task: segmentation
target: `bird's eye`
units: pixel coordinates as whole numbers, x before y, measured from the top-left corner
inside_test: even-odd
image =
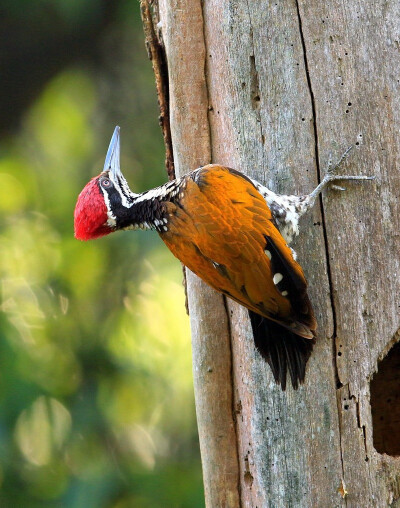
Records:
[[[102,186],[105,187],[110,187],[111,183],[109,179],[103,179],[102,182]]]

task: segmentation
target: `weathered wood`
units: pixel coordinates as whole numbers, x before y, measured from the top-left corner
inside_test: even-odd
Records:
[[[314,126],[312,120],[312,107],[307,82],[295,3],[286,3],[271,9],[239,2],[234,13],[229,6],[216,0],[207,3],[205,12],[208,55],[208,77],[212,110],[210,114],[214,161],[231,165],[265,182],[273,188],[283,192],[308,192],[317,182],[317,174],[314,161]],[[247,312],[232,303],[232,333],[235,380],[235,404],[242,408],[238,426],[242,502],[244,506],[329,506],[337,501],[341,475],[334,374],[331,360],[332,348],[328,339],[333,332],[326,264],[320,213],[316,210],[303,223],[305,233],[299,259],[306,259],[305,269],[310,281],[310,295],[316,305],[320,340],[309,366],[306,386],[294,394],[289,390],[285,394],[275,385],[270,371],[254,349],[251,331],[247,324]]]
[[[399,43],[400,10],[398,2],[367,0],[361,3],[286,1],[159,0],[161,26],[169,66],[171,125],[176,167],[179,174],[211,161],[240,169],[279,192],[304,193],[311,191],[326,168],[330,153],[337,160],[349,144],[356,143],[355,153],[342,169],[344,173],[377,174],[379,184],[349,185],[346,193],[331,191],[322,198],[323,210],[316,209],[302,221],[302,234],[295,247],[310,284],[310,294],[319,324],[319,339],[309,364],[305,385],[295,392],[289,387],[284,394],[274,383],[270,370],[255,351],[245,308],[228,301],[229,316],[222,299],[190,275],[188,287],[191,314],[196,400],[207,507],[373,507],[400,506],[400,458],[378,454],[373,447],[369,381],[400,324],[400,223],[399,135],[400,114],[399,83],[400,56]]]
[[[399,47],[400,4],[384,0],[369,0],[351,5],[335,1],[324,4],[302,3],[301,14],[309,64],[310,78],[314,92],[322,166],[326,163],[329,151],[345,145],[357,142],[356,151],[349,162],[347,171],[374,173],[378,179],[378,186],[363,186],[348,191],[344,197],[331,193],[324,198],[327,239],[333,302],[336,319],[336,361],[339,379],[343,387],[338,390],[338,406],[341,434],[341,451],[345,481],[348,492],[348,506],[399,506],[400,460],[381,455],[374,450],[372,436],[373,429],[369,399],[369,381],[376,368],[378,356],[385,350],[400,325],[399,309],[400,303],[400,207],[399,203],[400,179],[397,169],[400,163],[400,143],[398,133],[400,118],[399,81],[400,56]]]
[[[224,297],[212,290],[187,269],[186,272],[187,288],[192,336],[193,370],[196,406],[206,501],[207,506],[234,508],[239,506],[239,475],[234,416],[232,411],[233,389],[229,325]],[[211,162],[211,144],[208,120],[208,99],[205,75],[205,47],[201,1],[159,0],[161,30],[166,50],[170,84],[171,127],[177,176]]]

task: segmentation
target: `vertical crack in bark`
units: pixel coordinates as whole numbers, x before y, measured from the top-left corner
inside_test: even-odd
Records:
[[[230,376],[231,380],[232,392],[231,409],[235,432],[236,440],[236,452],[238,472],[237,485],[239,501],[239,505],[238,508],[242,508],[241,481],[241,472],[239,452],[239,442],[238,438],[239,434],[238,425],[238,419],[235,404],[235,399],[234,392],[235,388],[234,383],[234,374],[233,355],[232,336],[232,332],[229,309],[228,306],[227,297],[224,295],[222,295],[227,321],[228,330],[228,334],[230,339],[229,343],[230,347],[230,359],[231,363],[230,368]]]
[[[257,121],[260,125],[260,132],[262,143],[264,145],[265,138],[261,117],[260,109],[261,105],[261,96],[260,87],[259,76],[256,64],[255,54],[255,50],[252,21],[251,17],[249,4],[248,0],[246,2],[248,16],[250,27],[250,35],[252,55],[250,55],[250,76],[251,80],[250,87],[250,96],[251,104],[253,111],[255,111]],[[264,149],[262,152],[264,160]]]
[[[210,158],[209,163],[213,163],[212,131],[211,126],[210,116],[212,109],[212,105],[210,102],[209,81],[208,60],[207,48],[206,33],[204,11],[204,0],[200,0],[202,16],[203,39],[204,43],[204,79],[206,91],[207,99],[207,108],[208,130],[209,142]],[[228,318],[229,321],[229,315]]]
[[[330,295],[333,325],[333,334],[331,339],[332,343],[332,349],[333,363],[337,390],[343,385],[340,380],[337,362],[337,349],[336,345],[337,325],[337,320],[333,290],[332,272],[330,264],[329,245],[327,234],[325,212],[322,197],[323,196],[319,195],[325,249],[328,280]],[[305,39],[304,35],[301,15],[300,11],[299,0],[295,0],[299,26],[299,30],[302,47],[306,75],[312,110],[314,138],[315,138],[315,155],[318,181],[321,182],[321,169],[319,161],[319,155],[318,132],[316,107],[314,94],[309,69]],[[339,397],[337,397],[338,407],[340,454],[342,474],[344,479],[344,467],[342,447],[342,432],[340,420],[340,412],[341,410]],[[344,498],[345,505],[347,506],[347,502]]]
[[[324,206],[321,194],[319,197],[323,227],[324,244],[325,246],[328,281],[329,285],[333,324],[332,346],[333,354],[333,365],[334,365],[337,388],[339,388],[343,385],[340,380],[337,362],[337,350],[336,345],[337,325],[337,321],[335,305],[333,293],[333,286],[329,252],[329,245],[326,228],[326,222]],[[306,46],[304,37],[301,17],[299,5],[299,1],[295,0],[298,15],[300,36],[303,50],[305,68],[308,87],[310,95],[312,110],[314,135],[315,139],[315,155],[318,181],[321,182],[321,170],[319,162],[318,132],[315,99],[312,86],[308,63]]]
[[[329,252],[329,245],[326,228],[326,220],[324,206],[321,194],[319,197],[320,203],[321,215],[323,226],[324,245],[325,245],[327,271],[330,294],[330,296],[333,324],[332,346],[333,360],[333,364],[335,372],[335,377],[337,388],[339,388],[343,385],[340,380],[337,362],[337,350],[336,345],[337,325],[337,321],[335,305],[333,293],[333,286]],[[321,168],[319,162],[319,155],[318,132],[316,108],[314,94],[312,86],[308,63],[306,46],[304,36],[299,4],[299,0],[295,0],[298,18],[300,36],[303,52],[306,77],[311,101],[313,122],[313,127],[315,142],[315,154],[318,182],[321,182]]]
[[[359,396],[352,395],[350,392],[350,384],[349,386],[349,400],[352,399],[355,403],[357,423],[358,428],[362,431],[362,436],[365,454],[366,467],[368,472],[368,475],[370,492],[373,492],[373,482],[371,476],[372,473],[371,470],[367,442],[366,429],[366,425],[362,423],[362,418],[360,405]]]
[[[251,77],[250,86],[250,95],[252,108],[256,113],[257,119],[259,122],[261,118],[260,111],[260,96],[259,79],[258,72],[256,68],[255,59],[255,55],[250,55],[250,79]],[[251,29],[251,39],[253,42],[253,33]],[[253,53],[254,53],[254,45],[252,41]]]
[[[342,401],[342,389],[340,389],[336,391],[337,410],[338,412],[338,420],[339,438],[340,456],[341,464],[342,478],[342,482],[344,482],[344,462],[342,448],[343,444],[342,443],[342,417],[341,413]],[[347,501],[345,496],[343,499],[346,507],[347,505]],[[348,392],[349,394],[349,390],[348,388]]]

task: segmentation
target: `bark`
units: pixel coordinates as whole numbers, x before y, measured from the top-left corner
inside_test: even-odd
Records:
[[[369,384],[380,360],[398,339],[400,297],[399,166],[400,76],[399,28],[400,10],[398,3],[384,0],[345,3],[334,0],[330,2],[217,0],[159,0],[159,19],[168,68],[171,135],[177,175],[209,162],[221,163],[240,170],[281,193],[307,193],[318,183],[331,155],[335,161],[350,144],[356,144],[354,153],[341,171],[351,174],[376,174],[377,184],[348,184],[346,193],[329,191],[310,215],[302,220],[302,235],[295,246],[311,287],[309,291],[319,324],[318,341],[308,367],[305,385],[295,392],[290,388],[283,392],[274,384],[271,372],[255,350],[246,310],[205,287],[194,275],[188,274],[189,309],[191,313],[195,391],[207,507],[257,507],[400,506],[400,458],[376,452],[374,447]],[[400,395],[391,410],[399,411]]]

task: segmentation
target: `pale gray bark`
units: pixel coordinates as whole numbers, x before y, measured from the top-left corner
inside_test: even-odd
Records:
[[[355,151],[342,170],[354,174],[376,174],[378,183],[346,184],[347,193],[327,192],[322,199],[323,209],[316,208],[302,222],[302,232],[296,246],[310,286],[309,292],[319,324],[317,345],[308,366],[305,385],[295,392],[289,387],[285,393],[273,382],[271,371],[255,350],[246,310],[216,294],[192,275],[188,276],[189,309],[191,314],[195,391],[207,507],[383,507],[400,505],[400,459],[378,454],[373,447],[371,411],[369,401],[369,380],[377,368],[377,359],[387,351],[399,326],[400,286],[399,172],[400,78],[400,3],[387,0],[366,0],[362,2],[207,0],[159,0],[160,24],[169,70],[171,129],[175,163],[178,175],[208,162],[221,163],[242,171],[279,192],[306,193],[313,189],[327,165],[330,153],[335,161],[350,144],[357,143]]]

